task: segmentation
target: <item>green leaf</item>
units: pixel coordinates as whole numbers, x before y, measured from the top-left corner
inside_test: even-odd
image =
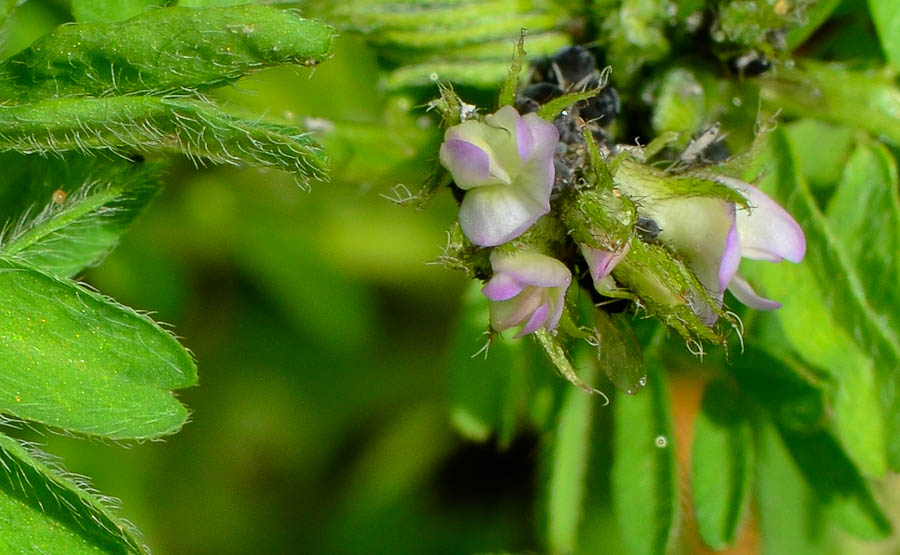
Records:
[[[671,413],[663,371],[656,360],[648,363],[647,387],[635,396],[617,396],[614,400],[614,422],[612,482],[612,495],[617,520],[624,545],[630,555],[654,555],[666,552],[673,537],[679,497],[676,472],[675,449],[672,432]]]
[[[840,180],[843,170],[855,142],[855,133],[849,126],[835,126],[812,118],[803,118],[786,126],[786,130],[791,140],[797,163],[811,186],[819,188],[832,187]]]
[[[501,444],[508,444],[514,434],[516,420],[524,391],[519,390],[523,380],[523,361],[521,355],[522,341],[507,340],[500,336],[491,337],[486,333],[489,320],[488,300],[481,292],[481,283],[473,281],[464,294],[462,312],[456,334],[451,342],[450,365],[450,399],[451,421],[462,435],[475,441],[485,441],[497,433]]]
[[[735,391],[727,382],[717,380],[709,383],[704,392],[700,411],[695,421],[694,436],[692,451],[692,494],[699,533],[705,544],[715,549],[723,549],[733,544],[742,519],[746,511],[751,463],[751,441],[750,430]]]
[[[822,392],[809,383],[797,378],[809,373],[801,365],[767,355],[751,348],[732,368],[752,404],[751,409],[754,414],[761,413],[763,408],[770,414],[786,448],[809,487],[815,494],[823,513],[853,534],[864,539],[877,539],[890,534],[890,524],[873,496],[871,489],[858,468],[829,430],[821,402]],[[865,430],[857,430],[857,434],[866,434]]]
[[[9,210],[10,204],[5,204],[6,227],[0,239],[0,251],[22,262],[63,277],[73,276],[87,266],[99,262],[117,243],[119,237],[158,191],[158,179],[161,168],[157,165],[71,156],[47,159],[17,156],[6,161],[26,167],[20,180],[13,179],[5,194],[11,197],[9,190],[22,196],[17,210]]]
[[[83,481],[67,475],[44,455],[0,433],[0,464],[3,468],[0,478],[0,540],[0,553],[57,553],[76,554],[143,553],[144,550],[128,524],[113,514],[111,510],[90,493]]]
[[[868,4],[882,48],[888,61],[896,67],[900,69],[900,4],[892,0],[868,0]]]
[[[795,67],[780,66],[778,72],[772,72],[759,78],[761,99],[772,111],[779,110],[787,114],[802,117],[815,117],[835,123],[865,129],[878,138],[895,145],[900,145],[900,97],[894,74],[887,70],[853,71],[840,64],[827,64],[807,58]]]
[[[85,23],[102,22],[113,22],[125,20],[138,15],[150,7],[159,7],[166,4],[168,0],[72,0],[72,13],[76,21]]]
[[[775,426],[765,418],[760,418],[755,422],[754,433],[756,458],[755,473],[755,488],[762,552],[767,554],[820,555],[828,552],[825,548],[831,532],[828,521],[824,519],[815,492],[806,481],[787,449]]]
[[[586,488],[585,480],[588,468],[592,414],[599,400],[579,389],[570,387],[566,392],[560,412],[554,441],[546,450],[547,483],[546,530],[549,552],[555,554],[577,553],[577,542]],[[586,344],[581,343],[574,360],[583,370],[584,381],[589,384],[593,383],[596,373],[596,363],[591,361],[592,355]]]
[[[196,368],[189,354],[173,337],[149,319],[76,285],[11,260],[0,259],[0,366],[0,413],[82,434],[116,439],[151,438],[176,432],[187,419],[187,411],[168,390],[187,387],[196,384]]]
[[[537,112],[538,116],[546,120],[551,122],[557,118],[564,110],[577,102],[589,99],[594,97],[602,90],[599,88],[563,94],[562,96],[549,101],[541,106]]]
[[[273,167],[292,172],[302,182],[313,177],[323,179],[328,160],[310,135],[292,127],[260,122],[243,121],[228,115],[209,103],[184,99],[132,96],[117,97],[49,100],[27,105],[12,106],[0,109],[0,151],[12,150],[24,153],[55,153],[71,151],[86,153],[101,151],[145,151],[158,150],[184,153],[190,158],[235,165],[242,163]]]
[[[876,476],[883,472],[886,440],[900,433],[900,422],[895,418],[885,421],[885,415],[894,415],[900,405],[897,366],[900,359],[900,324],[888,305],[882,304],[894,298],[896,291],[879,291],[880,279],[890,280],[894,255],[887,255],[888,262],[868,261],[869,268],[858,262],[868,248],[882,253],[878,240],[897,245],[896,227],[892,232],[890,225],[894,209],[885,180],[889,166],[882,167],[882,179],[872,183],[872,194],[886,202],[862,208],[856,204],[850,210],[858,214],[836,227],[822,213],[794,161],[792,146],[787,135],[777,130],[771,137],[764,157],[768,160],[760,187],[782,203],[804,229],[808,245],[806,258],[802,266],[756,264],[748,274],[763,283],[765,293],[784,302],[785,306],[776,314],[787,338],[802,356],[835,379],[838,432],[858,463]],[[874,214],[886,215],[881,221],[889,229],[872,234],[866,222],[869,216],[883,218]],[[869,198],[849,198],[838,192],[837,201],[855,203]],[[890,466],[896,469],[900,463],[891,453]],[[879,171],[872,171],[873,180]]]
[[[873,141],[859,145],[846,164],[842,181],[827,208],[827,224],[846,257],[843,261],[858,278],[861,289],[857,294],[868,311],[868,319],[880,330],[882,335],[893,338],[895,348],[900,342],[900,322],[895,309],[900,303],[900,217],[900,201],[897,163],[889,151],[881,144]],[[879,385],[868,384],[869,388],[878,387],[886,418],[886,438],[900,438],[900,360],[898,350],[893,350],[891,358],[881,358],[876,367],[879,378]],[[900,441],[887,441],[888,455],[892,469],[900,471]],[[864,374],[856,379],[866,379]]]
[[[871,540],[885,538],[891,534],[891,524],[874,498],[870,488],[836,441],[827,431],[809,432],[781,429],[785,443],[810,485],[820,498],[824,511],[849,532],[863,539]]]
[[[266,67],[283,64],[316,65],[330,55],[335,32],[325,24],[299,17],[296,13],[263,6],[249,5],[199,10],[185,8],[163,8],[149,10],[125,22],[81,24],[61,26],[24,51],[0,64],[0,97],[25,101],[83,95],[102,96],[202,91],[221,86]]]

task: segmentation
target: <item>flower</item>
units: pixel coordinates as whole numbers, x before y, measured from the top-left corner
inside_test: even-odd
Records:
[[[512,106],[505,106],[482,121],[470,120],[447,129],[444,141],[440,148],[440,162],[450,171],[457,186],[467,192],[460,207],[459,219],[462,230],[473,243],[480,246],[494,246],[502,244],[521,235],[539,218],[550,211],[549,199],[554,179],[553,160],[559,137],[556,127],[532,113],[522,117]]]
[[[774,201],[759,189],[737,179],[717,175],[716,181],[741,193],[751,206],[750,210],[737,207],[734,203],[715,198],[699,197],[684,197],[661,200],[645,207],[649,215],[661,228],[659,239],[679,253],[712,298],[721,305],[725,290],[730,290],[737,300],[750,307],[762,310],[771,310],[781,307],[780,303],[765,298],[757,294],[745,279],[736,273],[742,257],[777,262],[785,259],[797,263],[803,259],[806,247],[803,232],[795,220]],[[687,299],[699,318],[707,324],[713,324],[717,317],[713,309],[697,299]]]
[[[598,290],[602,290],[600,284],[612,271],[619,262],[623,259],[630,249],[630,241],[617,251],[613,251],[581,245],[581,252],[588,264],[591,276]]]
[[[489,256],[494,274],[481,291],[490,301],[490,320],[492,328],[500,332],[521,325],[516,337],[527,335],[543,327],[549,330],[555,329],[561,317],[564,306],[565,293],[571,281],[571,273],[563,263],[546,255],[521,251],[510,253],[495,251]]]
[[[726,245],[720,262],[719,287],[724,283],[737,300],[748,306],[761,310],[778,309],[781,304],[758,295],[746,280],[737,274],[737,268],[741,258],[779,262],[786,259],[797,264],[803,260],[806,250],[806,242],[802,229],[789,213],[758,188],[734,178],[719,176],[717,181],[741,193],[751,206],[750,210],[737,210],[726,240]]]

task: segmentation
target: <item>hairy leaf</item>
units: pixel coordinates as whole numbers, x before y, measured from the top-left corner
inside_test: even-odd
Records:
[[[119,237],[157,192],[160,166],[146,163],[135,164],[120,160],[109,160],[69,155],[62,158],[41,159],[36,157],[14,156],[7,155],[0,167],[18,165],[22,178],[13,180],[1,196],[8,197],[18,194],[18,199],[5,199],[3,214],[7,219],[0,240],[0,251],[18,260],[62,277],[73,276],[87,266],[99,262],[117,243]],[[15,176],[15,168],[9,168]]]
[[[330,55],[334,34],[329,26],[299,17],[293,12],[268,7],[248,5],[244,6],[198,10],[186,8],[165,8],[149,10],[136,17],[121,23],[98,23],[61,26],[26,50],[0,64],[0,97],[25,101],[83,95],[108,96],[131,94],[160,94],[201,91],[227,84],[264,67],[289,63],[314,66]]]
[[[310,136],[292,127],[260,122],[242,121],[226,114],[208,103],[184,99],[130,96],[93,99],[60,99],[0,108],[0,151],[12,150],[24,153],[54,153],[72,151],[87,153],[99,151],[113,152],[158,150],[180,152],[199,162],[205,159],[217,163],[235,164],[246,163],[277,168],[293,172],[298,179],[323,178],[327,162],[324,154]]]
[[[100,22],[112,22],[121,21],[138,15],[150,7],[160,7],[166,5],[168,0],[72,0],[72,13],[76,21],[85,23]]]
[[[44,455],[0,433],[0,464],[4,471],[0,475],[0,549],[4,553],[43,553],[100,554],[145,552],[127,523],[119,518],[89,490],[83,482],[67,475]]]
[[[171,335],[147,318],[76,285],[3,257],[0,261],[0,376],[0,413],[83,434],[119,439],[155,437],[176,432],[187,419],[187,410],[168,391],[196,384],[196,368],[189,354]]]

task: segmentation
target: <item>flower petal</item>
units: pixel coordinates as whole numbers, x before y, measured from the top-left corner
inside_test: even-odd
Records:
[[[630,248],[630,241],[620,251],[611,251],[589,247],[585,245],[581,245],[581,250],[584,257],[588,264],[593,281],[597,282],[603,279],[609,274],[628,252]]]
[[[517,338],[532,333],[541,327],[545,326],[550,309],[549,301],[542,304],[535,310],[526,324],[515,336]]]
[[[752,208],[749,212],[745,210],[738,210],[737,221],[743,257],[778,262],[785,259],[798,264],[804,258],[806,249],[805,237],[801,228],[791,215],[760,189],[737,179],[726,177],[718,177],[719,181],[743,194]]]
[[[463,232],[475,244],[481,246],[497,246],[517,237],[523,233],[539,218],[550,211],[549,196],[546,204],[541,204],[519,188],[500,185],[476,188],[467,192],[461,204],[458,218]]]
[[[728,289],[736,299],[746,306],[760,310],[772,310],[782,307],[781,303],[767,299],[757,294],[746,280],[739,275],[735,275],[732,281],[729,285]]]
[[[490,303],[490,323],[492,328],[498,331],[502,331],[526,323],[534,312],[545,302],[542,288],[528,286],[517,297],[504,301],[497,301]]]
[[[512,176],[517,175],[529,154],[533,140],[527,126],[517,111],[511,106],[505,106],[493,114],[487,116],[483,125],[485,139],[494,151],[498,163]]]
[[[528,128],[533,139],[532,146],[527,159],[534,157],[543,158],[552,158],[555,153],[559,139],[559,131],[555,125],[532,113],[528,114],[521,118],[523,122]]]
[[[537,253],[525,252],[505,253],[498,251],[493,251],[490,257],[491,264],[495,274],[504,274],[510,276],[513,280],[526,284],[544,288],[557,287],[567,288],[571,281],[571,272],[563,263],[552,257]]]
[[[725,246],[720,263],[718,279],[719,279],[719,291],[724,291],[737,272],[741,257],[741,247],[737,223],[735,218],[727,234]]]
[[[490,159],[488,154],[476,145],[462,140],[451,139],[445,141],[440,148],[440,160],[442,164],[451,173],[456,184],[461,188],[465,190],[484,185],[490,177]]]
[[[489,299],[495,301],[503,301],[511,299],[520,293],[526,285],[505,273],[495,273],[494,275],[482,289],[482,293]]]
[[[735,224],[735,212],[733,204],[716,198],[700,197],[676,197],[658,201],[644,207],[645,214],[656,222],[661,229],[659,239],[680,253],[689,267],[710,295],[720,299],[725,290],[720,284],[720,270],[726,254],[728,266],[732,265],[734,253],[728,251],[729,232]],[[726,272],[732,271],[726,266]]]

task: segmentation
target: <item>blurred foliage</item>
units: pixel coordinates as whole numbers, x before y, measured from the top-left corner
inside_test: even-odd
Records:
[[[157,553],[445,553],[478,552],[629,553],[695,552],[732,545],[744,553],[896,553],[900,520],[900,394],[897,261],[900,221],[896,159],[898,142],[897,7],[892,0],[800,2],[783,0],[530,2],[365,2],[308,2],[300,8],[342,29],[331,59],[313,71],[281,67],[194,81],[193,89],[236,80],[236,86],[204,93],[202,109],[281,138],[287,129],[311,130],[331,159],[331,182],[303,192],[290,175],[272,168],[195,167],[211,150],[177,147],[162,150],[187,152],[159,174],[160,149],[146,148],[148,160],[79,157],[27,160],[19,153],[0,154],[9,184],[31,165],[29,187],[0,190],[6,221],[38,222],[26,234],[4,233],[11,264],[36,264],[64,276],[78,275],[105,294],[171,324],[200,364],[200,384],[177,395],[192,410],[189,425],[165,442],[121,446],[85,441],[10,422],[9,436],[40,443],[102,491],[125,500],[117,513],[33,450],[3,438],[0,459],[26,481],[58,474],[31,500],[14,482],[2,484],[3,514],[57,531],[57,512],[31,510],[43,501],[65,499],[80,521],[102,522],[92,544],[110,552],[146,542]],[[433,78],[452,82],[474,100],[496,98],[522,25],[530,27],[525,46],[532,58],[574,41],[592,43],[624,100],[615,136],[624,143],[674,131],[681,146],[712,121],[721,121],[732,153],[749,150],[760,127],[780,125],[756,151],[753,176],[801,222],[810,242],[809,260],[801,266],[744,264],[743,270],[784,306],[774,313],[743,312],[744,344],[697,359],[646,321],[633,322],[647,358],[647,387],[635,397],[612,393],[610,406],[559,379],[531,340],[497,340],[483,358],[484,300],[464,277],[427,264],[439,256],[457,205],[443,192],[422,213],[388,202],[409,200],[431,172],[441,133],[423,103],[438,93]],[[0,59],[9,59],[65,21],[120,21],[157,2],[107,3],[30,0],[19,6],[0,0]],[[736,74],[728,62],[751,49],[766,55],[774,67],[760,76]],[[583,352],[574,358],[582,380],[607,392],[614,391],[601,364]],[[51,204],[57,178],[93,185],[61,210]],[[3,272],[4,281],[32,279],[45,289],[76,287],[40,272]],[[163,344],[172,338],[133,312],[117,308],[104,318],[132,320]],[[48,339],[89,326],[64,310]],[[4,400],[3,414],[56,425],[66,416],[15,412]],[[12,115],[12,80],[0,84],[0,119]],[[61,553],[83,548],[84,533],[58,538]],[[21,310],[13,288],[4,285],[4,310]],[[5,356],[4,380],[29,368]],[[103,263],[96,265],[134,218],[134,225]],[[78,255],[61,260],[42,241]],[[144,535],[133,535],[118,514],[136,523]],[[87,395],[97,405],[129,400]],[[140,217],[133,218],[162,184],[166,185]],[[180,1],[179,7],[235,3]],[[50,211],[27,210],[39,200]],[[22,547],[0,542],[5,553]]]

